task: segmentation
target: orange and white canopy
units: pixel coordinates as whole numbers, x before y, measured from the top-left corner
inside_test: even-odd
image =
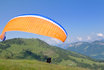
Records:
[[[49,18],[39,15],[33,14],[35,15],[31,14],[33,15],[29,14],[31,15],[26,14],[28,15],[23,15],[15,17],[9,21],[2,32],[1,36],[0,34],[0,38],[2,41],[5,37],[5,32],[12,31],[20,31],[32,33],[42,35],[51,37],[56,38],[62,41],[63,42],[66,40],[67,36],[67,34],[64,28],[59,24],[53,20]]]

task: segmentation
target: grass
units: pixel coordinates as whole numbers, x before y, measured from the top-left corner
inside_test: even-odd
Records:
[[[67,66],[64,66],[60,65],[50,64],[43,62],[42,62],[35,60],[18,60],[4,59],[0,59],[0,70],[90,70],[88,69],[84,69],[84,68],[69,66],[71,67]]]

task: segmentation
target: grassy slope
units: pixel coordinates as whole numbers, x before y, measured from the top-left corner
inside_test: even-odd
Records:
[[[8,60],[3,59],[1,60],[0,61],[0,70],[88,70],[90,69],[86,69],[78,67],[74,67],[70,66],[71,67],[67,66],[64,66],[52,64],[47,64],[47,63],[34,60],[12,60],[8,59]]]
[[[7,40],[3,42],[0,43],[0,58],[2,59],[6,58],[7,60],[9,56],[9,59],[35,59],[41,61],[46,61],[41,59],[47,59],[44,57],[52,57],[52,62],[53,64],[57,64],[66,66],[77,67],[89,68],[95,70],[103,70],[104,68],[104,63],[102,63],[96,62],[85,56],[69,51],[56,47],[51,46],[44,42],[38,39],[13,39],[11,40]]]

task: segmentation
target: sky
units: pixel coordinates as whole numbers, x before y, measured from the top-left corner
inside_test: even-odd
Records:
[[[66,43],[70,43],[78,41],[92,41],[104,38],[104,5],[104,0],[0,0],[0,32],[1,34],[3,29],[10,19],[12,19],[12,18],[22,14],[40,14],[48,17],[54,20],[64,27],[68,34],[68,36],[65,42]],[[17,31],[15,32],[7,32],[6,35],[7,39],[18,38],[38,38],[52,45],[59,44],[63,44],[62,42],[56,39],[44,36],[38,35],[35,34],[22,32]]]

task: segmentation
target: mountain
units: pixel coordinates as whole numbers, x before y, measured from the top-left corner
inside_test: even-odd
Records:
[[[70,44],[67,48],[67,50],[70,50],[78,53],[83,54],[87,56],[91,57],[98,60],[104,60],[104,40],[96,40],[98,41],[90,42],[78,42]]]
[[[34,60],[44,62],[46,62],[46,59],[49,57],[53,58],[52,59],[52,64],[55,64],[65,66],[75,67],[86,68],[85,70],[88,69],[95,70],[99,70],[97,69],[103,70],[104,68],[104,63],[102,62],[98,62],[86,56],[70,51],[63,49],[58,47],[52,46],[43,41],[39,39],[27,39],[17,38],[13,38],[15,39],[11,39],[1,42],[0,43],[0,60],[4,59],[7,60],[30,60],[30,61]],[[73,69],[73,70],[77,70],[77,69]],[[78,70],[82,70],[80,69],[78,69]]]
[[[61,61],[63,60],[67,60],[69,57],[69,55],[75,57],[88,58],[85,56],[83,56],[79,54],[74,53],[70,51],[67,51],[58,47],[52,46],[43,41],[39,39],[28,39],[14,38],[16,39],[5,40],[7,41],[0,42],[0,56],[1,54],[0,58],[4,58],[15,59],[35,59],[43,61],[45,61],[46,58],[51,57],[53,58],[54,64],[56,61],[56,63]]]

